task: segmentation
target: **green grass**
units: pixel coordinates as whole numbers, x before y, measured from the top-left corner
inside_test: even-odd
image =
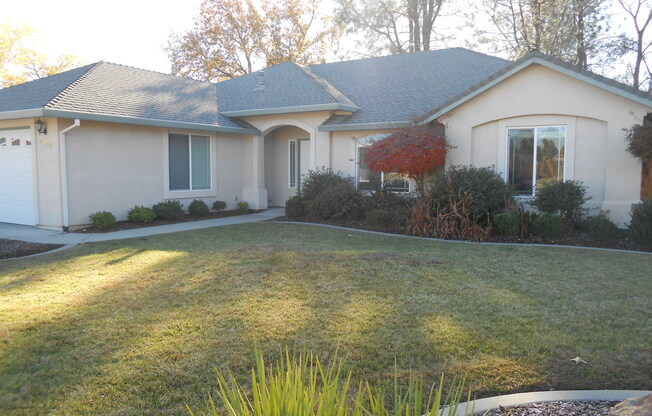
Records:
[[[466,245],[381,236],[295,224],[260,223],[81,246],[55,254],[0,263],[0,414],[114,415],[185,414],[185,404],[201,409],[209,391],[217,386],[214,368],[229,369],[245,384],[254,365],[255,343],[269,361],[286,347],[312,351],[325,361],[336,352],[353,372],[352,386],[362,379],[392,381],[396,359],[400,381],[407,383],[410,368],[429,383],[437,382],[443,371],[449,379],[465,376],[478,395],[549,389],[652,389],[652,255],[549,248]],[[577,365],[569,359],[580,355],[589,364]]]

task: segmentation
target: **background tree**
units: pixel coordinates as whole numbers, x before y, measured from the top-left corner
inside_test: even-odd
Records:
[[[440,129],[430,125],[420,125],[401,129],[382,139],[375,142],[370,146],[367,158],[368,167],[373,171],[398,173],[407,176],[415,181],[419,196],[423,197],[425,193],[425,181],[428,175],[435,172],[437,168],[444,165],[446,153],[449,147]]]
[[[621,57],[632,56],[634,64],[628,64],[628,72],[630,72],[632,85],[638,88],[644,87],[647,80],[648,84],[645,89],[652,90],[652,86],[649,83],[652,78],[650,68],[647,61],[649,52],[652,45],[652,39],[649,34],[648,28],[652,19],[652,6],[648,0],[618,0],[619,4],[624,11],[628,18],[628,30],[620,35],[613,51]],[[640,72],[645,71],[643,76]]]
[[[26,26],[14,26],[3,22],[0,26],[0,89],[5,87],[52,75],[69,69],[79,64],[73,55],[61,55],[53,61],[45,54],[35,51],[30,45],[34,30]]]
[[[291,60],[303,64],[310,64],[323,61],[327,48],[338,42],[340,34],[339,27],[329,16],[319,16],[319,0],[313,0],[305,3],[298,0],[291,0],[265,3],[262,9],[257,8],[251,0],[204,0],[193,29],[183,34],[174,34],[170,37],[166,50],[172,63],[172,72],[177,75],[191,77],[202,80],[211,81],[233,78],[253,71],[256,65],[272,65]]]
[[[502,52],[514,59],[519,58],[532,50],[536,50],[578,65],[583,68],[588,68],[592,58],[598,55],[601,49],[606,47],[603,36],[607,29],[606,18],[604,11],[605,0],[484,0],[485,11],[491,21],[490,28],[478,32],[484,44],[494,46],[494,52]]]
[[[336,0],[338,20],[348,28],[349,33],[361,34],[364,39],[363,43],[372,55],[379,55],[387,53],[394,54],[430,50],[436,21],[440,14],[444,0]]]

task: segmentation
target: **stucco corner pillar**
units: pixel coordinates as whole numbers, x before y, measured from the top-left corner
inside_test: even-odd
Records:
[[[252,138],[251,147],[251,164],[252,170],[250,183],[247,183],[248,187],[243,190],[243,200],[249,203],[250,208],[255,209],[268,209],[268,204],[267,191],[265,185],[265,171],[264,156],[265,152],[264,145],[264,136],[258,135]]]
[[[317,169],[322,168],[330,169],[331,165],[331,141],[330,132],[323,132],[317,131],[314,135],[314,158],[315,162],[313,168]]]

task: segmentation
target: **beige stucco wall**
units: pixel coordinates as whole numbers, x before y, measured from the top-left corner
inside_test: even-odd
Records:
[[[243,178],[243,136],[140,126],[83,121],[80,126],[66,134],[69,211],[70,227],[87,224],[89,214],[99,211],[110,211],[119,219],[126,219],[128,210],[135,205],[151,206],[164,200],[171,199],[180,200],[186,208],[193,199],[202,199],[210,206],[214,200],[223,200],[232,208],[238,200],[242,200]],[[203,191],[168,191],[168,136],[170,132],[197,134],[211,137],[211,189]]]
[[[566,158],[566,179],[581,180],[589,188],[588,193],[592,198],[586,207],[610,210],[612,218],[622,227],[629,221],[629,212],[632,204],[639,201],[641,164],[625,150],[624,130],[639,122],[650,108],[545,67],[534,65],[516,74],[438,119],[447,127],[447,137],[456,148],[452,149],[447,160],[447,165],[472,164],[479,166],[495,166],[496,171],[505,175],[506,167],[507,127],[565,125],[567,129]]]
[[[305,130],[292,126],[277,128],[265,137],[265,186],[267,190],[268,202],[268,206],[284,206],[287,199],[291,196],[296,195],[297,187],[290,188],[289,183],[289,140],[296,140],[309,139],[309,135]],[[297,146],[297,158],[299,154],[299,146]]]

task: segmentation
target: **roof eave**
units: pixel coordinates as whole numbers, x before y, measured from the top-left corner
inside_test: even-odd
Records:
[[[0,120],[6,120],[27,118],[38,117],[44,117],[44,113],[42,108],[35,109],[31,109],[8,111],[4,112],[0,112]]]
[[[76,118],[93,121],[128,124],[172,128],[196,130],[240,134],[260,134],[259,130],[252,128],[221,126],[207,124],[156,119],[120,116],[105,114],[90,113],[51,109],[42,109],[42,115],[45,116],[64,118]]]
[[[338,111],[356,112],[361,109],[359,107],[338,103],[330,103],[328,104],[323,104],[309,105],[285,107],[281,107],[257,109],[243,110],[221,112],[222,115],[229,117],[239,117],[263,115],[269,115],[291,113],[311,112],[322,111]]]
[[[480,86],[471,90],[452,100],[450,103],[435,109],[423,116],[417,119],[417,123],[424,124],[433,121],[475,97],[479,95],[513,75],[534,64],[538,64],[547,68],[561,73],[607,91],[631,100],[645,106],[652,107],[652,97],[644,97],[627,91],[616,86],[607,84],[589,76],[557,64],[539,56],[532,56],[520,62],[517,61],[513,67],[498,76],[494,78],[490,77],[488,82],[479,84]]]
[[[323,124],[318,127],[318,131],[322,132],[345,131],[370,130],[387,129],[395,129],[413,126],[413,123],[409,121],[400,121],[396,122],[384,122],[362,123],[339,124],[325,125]]]

